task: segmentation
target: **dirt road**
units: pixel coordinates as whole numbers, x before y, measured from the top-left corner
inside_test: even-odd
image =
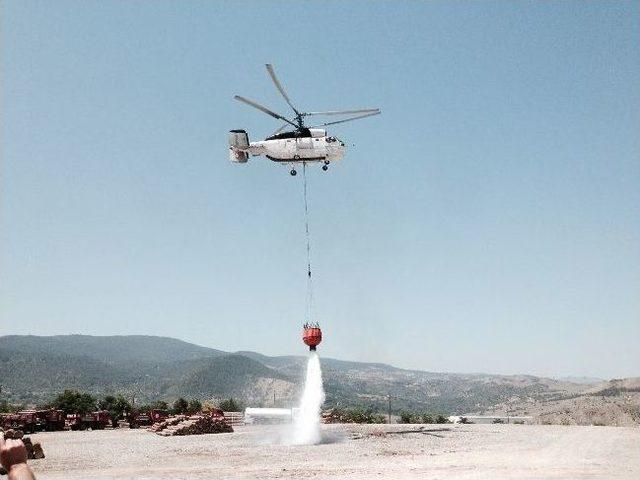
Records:
[[[93,478],[184,479],[311,478],[315,479],[338,478],[376,479],[385,478],[458,479],[585,479],[640,479],[640,428],[553,426],[490,425],[380,425],[368,426],[326,425],[323,432],[327,442],[318,446],[288,446],[279,443],[280,431],[270,426],[236,427],[236,433],[182,437],[162,437],[143,430],[122,430],[44,433],[33,435],[33,439],[42,442],[47,458],[32,462],[39,480]]]

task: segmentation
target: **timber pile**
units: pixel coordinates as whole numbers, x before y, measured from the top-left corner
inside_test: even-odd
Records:
[[[33,443],[29,437],[24,437],[24,433],[20,430],[7,429],[9,430],[4,431],[4,439],[13,439],[17,440],[21,439],[24,444],[27,451],[27,459],[40,459],[45,458],[44,452],[40,443],[38,442]],[[6,475],[6,470],[0,466],[0,475]]]
[[[187,416],[183,415],[179,415],[170,417],[165,420],[161,422],[155,423],[147,429],[150,431],[157,433],[166,429],[169,427],[174,426],[183,421],[187,419]]]
[[[222,418],[214,418],[209,415],[195,415],[189,416],[179,415],[181,416],[171,417],[164,421],[154,425],[149,430],[163,436],[176,436],[221,433],[229,433],[233,432],[233,428]]]
[[[240,425],[244,425],[245,423],[244,416],[244,412],[223,412],[224,418],[225,421],[229,424],[233,426]]]

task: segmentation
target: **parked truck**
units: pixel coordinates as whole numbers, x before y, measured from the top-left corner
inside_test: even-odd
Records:
[[[63,411],[53,409],[33,409],[25,410],[12,414],[2,414],[0,417],[0,426],[5,429],[18,429],[27,433],[31,433],[41,431],[52,431],[63,430],[65,426],[65,421]]]
[[[130,428],[137,428],[150,426],[156,423],[162,422],[167,419],[169,415],[167,410],[161,409],[154,409],[150,410],[143,410],[135,411],[130,414],[128,418]]]
[[[72,430],[87,430],[85,429],[100,430],[105,429],[110,423],[110,416],[108,411],[103,410],[82,414],[77,413],[73,414],[67,414],[66,421],[67,426]]]

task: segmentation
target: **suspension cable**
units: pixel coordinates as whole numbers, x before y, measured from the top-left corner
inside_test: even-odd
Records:
[[[306,322],[310,324],[313,320],[314,301],[311,262],[311,242],[309,226],[309,212],[307,194],[306,162],[303,162],[303,189],[304,203],[305,225],[306,244],[307,254],[307,288],[306,311]]]

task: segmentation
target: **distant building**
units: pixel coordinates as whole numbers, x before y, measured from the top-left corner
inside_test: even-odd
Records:
[[[292,423],[296,417],[299,409],[295,408],[290,409],[286,408],[255,408],[249,407],[245,409],[244,418],[245,423],[250,424],[269,424]]]

